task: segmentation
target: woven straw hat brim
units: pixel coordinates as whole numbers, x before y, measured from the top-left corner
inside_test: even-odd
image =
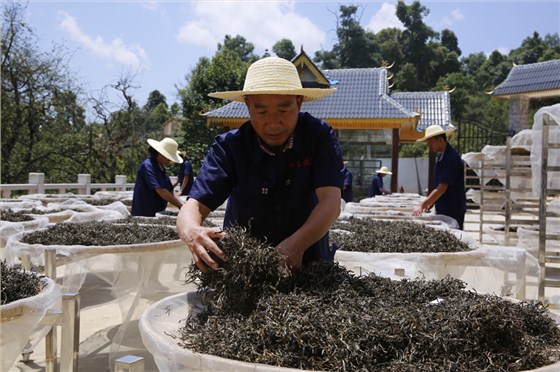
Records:
[[[429,135],[425,135],[425,137],[421,138],[416,140],[416,142],[423,142],[431,138],[441,134],[446,134],[447,137],[453,133],[455,129],[446,129],[448,130],[444,130],[433,132],[435,133],[430,133]]]
[[[303,88],[296,66],[291,62],[285,59],[277,57],[266,57],[255,62],[248,68],[244,85],[242,91],[214,92],[209,94],[210,97],[242,102],[250,95],[290,95],[303,96],[305,101],[311,101],[325,96],[334,92],[335,88]]]
[[[207,94],[211,97],[234,101],[243,102],[245,101],[245,97],[249,95],[258,95],[262,94],[275,95],[290,95],[303,96],[305,101],[310,101],[324,97],[332,93],[337,89],[333,88],[298,88],[300,89],[278,90],[263,90],[241,91],[218,92]]]
[[[388,175],[392,175],[392,172],[390,172],[387,166],[383,166],[378,170],[375,172],[378,173]]]
[[[182,158],[178,155],[177,150],[173,152],[170,151],[163,146],[161,142],[152,139],[148,139],[147,141],[149,145],[153,148],[159,153],[171,161],[177,163],[181,163],[183,162]]]

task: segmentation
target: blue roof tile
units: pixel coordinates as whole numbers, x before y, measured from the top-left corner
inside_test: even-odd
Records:
[[[386,119],[413,118],[417,112],[421,114],[417,128],[420,132],[430,125],[437,124],[445,128],[452,127],[451,120],[449,92],[389,92],[387,86],[387,70],[383,68],[366,68],[362,69],[345,69],[323,70],[324,75],[330,80],[338,82],[333,86],[338,89],[330,95],[321,99],[303,103],[302,110],[326,120],[333,119]],[[231,102],[204,115],[210,118],[248,119],[249,115],[245,104],[241,102]]]
[[[542,91],[560,89],[560,59],[524,65],[514,66],[510,71],[506,79],[500,84],[496,88],[491,94],[497,96],[519,94]]]
[[[448,129],[452,127],[451,118],[450,93],[446,91],[435,91],[431,92],[392,92],[390,96],[409,110],[415,111],[421,114],[419,122],[417,126],[417,130],[422,131],[431,125],[440,125],[444,129]]]

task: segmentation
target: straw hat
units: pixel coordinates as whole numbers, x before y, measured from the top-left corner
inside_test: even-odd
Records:
[[[152,139],[147,140],[148,144],[153,148],[159,153],[171,161],[177,163],[182,163],[182,158],[178,154],[178,145],[176,141],[170,138],[165,138],[159,142]]]
[[[389,175],[392,175],[392,171],[391,173],[388,168],[386,166],[383,166],[378,170],[375,172],[378,173]]]
[[[275,57],[267,57],[254,62],[248,69],[243,89],[242,91],[216,92],[207,95],[211,97],[243,102],[248,95],[267,94],[294,95],[303,96],[305,101],[309,101],[327,96],[337,89],[331,88],[326,89],[318,88],[302,88],[300,78],[297,70],[294,64],[286,59]]]
[[[453,128],[445,130],[439,125],[431,125],[426,129],[424,137],[420,139],[417,139],[416,142],[421,142],[425,141],[430,138],[436,136],[440,134],[446,134],[447,136],[452,133],[455,129],[456,128]]]

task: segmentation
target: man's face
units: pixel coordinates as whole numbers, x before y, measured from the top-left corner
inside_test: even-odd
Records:
[[[444,148],[445,142],[442,138],[438,137],[432,137],[427,140],[427,144],[430,150],[431,151],[435,153],[441,152]]]
[[[298,115],[303,101],[303,97],[290,95],[266,95],[251,95],[246,97],[245,102],[248,108],[253,128],[261,140],[272,150],[282,150],[289,137],[293,132],[298,120]]]
[[[168,166],[171,162],[171,161],[161,154],[158,153],[157,158],[158,162],[163,166]]]

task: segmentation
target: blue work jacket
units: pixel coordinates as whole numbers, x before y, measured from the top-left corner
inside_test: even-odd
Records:
[[[172,192],[173,188],[172,184],[165,170],[160,168],[156,157],[151,157],[144,160],[139,167],[136,178],[134,188],[131,215],[136,216],[145,216],[150,217],[155,216],[156,212],[162,211],[166,209],[168,202],[164,199],[156,192],[156,188],[162,188]]]
[[[466,200],[464,178],[464,167],[462,159],[456,150],[448,143],[443,153],[437,159],[435,168],[434,189],[441,183],[445,183],[449,186],[446,191],[435,203],[436,213],[445,215],[456,219],[461,229],[463,228],[464,217],[466,212]]]
[[[194,183],[189,196],[214,210],[228,198],[223,228],[235,225],[246,227],[253,236],[275,246],[299,229],[307,219],[318,202],[315,192],[317,188],[328,186],[341,188],[343,180],[343,165],[339,143],[333,130],[327,123],[306,113],[300,113],[293,134],[293,147],[278,155],[267,154],[261,147],[257,135],[249,120],[239,128],[217,136],[208,154]],[[328,233],[305,251],[303,264],[321,259],[333,259],[334,253],[328,245]]]

